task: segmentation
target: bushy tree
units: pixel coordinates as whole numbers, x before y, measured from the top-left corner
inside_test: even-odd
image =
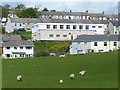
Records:
[[[26,8],[27,7],[23,4],[20,4],[16,6],[15,9],[22,10]]]
[[[57,52],[61,54],[67,53],[69,50],[69,45],[67,44],[63,45],[54,45],[50,47],[50,51],[53,52]]]
[[[45,7],[42,11],[47,11],[49,10]]]
[[[22,18],[38,18],[38,15],[36,10],[32,8],[28,8],[23,10],[19,13],[19,17]]]
[[[5,8],[7,7],[2,7],[2,17],[6,17],[6,19],[9,13],[9,9]]]

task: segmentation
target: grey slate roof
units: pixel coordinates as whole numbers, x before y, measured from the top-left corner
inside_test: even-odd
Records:
[[[87,15],[87,13],[85,12],[52,12],[48,11],[44,11],[40,13],[43,15],[59,15],[57,16],[61,15],[65,16],[66,15],[70,16],[74,16]]]
[[[5,46],[34,46],[33,42],[32,41],[28,41],[18,40],[19,41],[13,41],[5,42],[4,41],[3,46],[7,47]]]
[[[74,40],[72,41],[75,42],[80,42],[84,41],[82,42],[93,41],[118,41],[119,40],[120,42],[120,36],[118,35],[109,35],[111,36],[107,35],[81,35]]]
[[[85,15],[90,16],[94,16],[101,17],[106,16],[104,14],[100,13],[94,13],[80,12],[52,12],[48,11],[44,11],[40,13],[43,15],[56,15],[61,16],[59,15],[66,16],[64,15],[73,16],[80,16],[82,15],[87,16]]]
[[[14,23],[36,23],[41,22],[41,19],[37,18],[10,18],[11,22]]]
[[[106,20],[85,20],[71,19],[56,19],[42,18],[30,18],[32,19],[28,18],[11,18],[11,21],[15,23],[75,23],[88,24],[108,24],[108,21]]]
[[[4,35],[6,34],[2,35],[2,40],[3,42],[8,41],[18,40],[22,40],[20,35],[6,35],[8,34]]]
[[[120,21],[117,21],[113,20],[115,21],[109,21],[115,26],[120,26]]]

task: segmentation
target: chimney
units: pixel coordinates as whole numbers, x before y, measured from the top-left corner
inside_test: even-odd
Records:
[[[86,10],[86,13],[88,13],[88,10]]]
[[[104,11],[101,13],[104,14]]]

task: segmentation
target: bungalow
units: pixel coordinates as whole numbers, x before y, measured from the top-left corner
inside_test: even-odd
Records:
[[[78,37],[74,40],[72,42],[70,46],[70,54],[85,54],[91,52],[107,52],[119,49],[120,47],[119,42],[120,44],[120,40],[119,35],[82,35]]]
[[[106,30],[108,22],[105,20],[77,20],[73,19],[75,20],[71,19],[50,19],[46,18],[48,19],[41,19],[41,22],[40,22],[36,24],[32,25],[32,39],[33,41],[46,40],[62,40],[60,41],[65,40],[74,40],[77,36],[85,34],[83,35],[87,35],[101,34],[105,34],[104,33]]]
[[[3,55],[2,55],[5,59],[8,58],[26,58],[33,57],[34,51],[34,46],[33,42],[29,41],[25,41],[20,40],[16,41],[12,41],[4,42],[2,46],[3,46]]]

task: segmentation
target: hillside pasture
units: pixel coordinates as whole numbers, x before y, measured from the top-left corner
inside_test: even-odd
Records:
[[[67,56],[63,58],[59,58],[58,56],[51,56],[34,58],[18,59],[12,59],[2,60],[3,72],[2,70],[3,76],[3,88],[117,88],[118,86],[118,52],[116,51],[112,52],[106,53],[92,53],[84,55],[77,55]],[[23,81],[17,83],[16,76],[20,74],[24,75],[23,76]],[[82,69],[86,70],[86,75],[83,77],[79,75],[79,71]],[[71,80],[69,77],[70,72],[75,74],[75,80]],[[62,85],[58,81],[62,79],[64,81]]]

